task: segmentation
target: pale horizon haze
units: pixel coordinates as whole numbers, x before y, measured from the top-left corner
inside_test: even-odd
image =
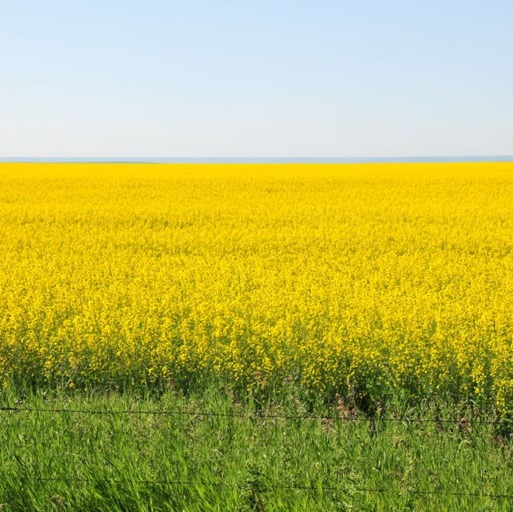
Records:
[[[0,0],[0,158],[319,158],[513,155],[513,1],[360,1],[198,1]]]

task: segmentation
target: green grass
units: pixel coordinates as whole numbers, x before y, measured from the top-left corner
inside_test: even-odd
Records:
[[[354,419],[308,419],[273,417],[268,415],[353,415],[347,408],[312,404],[309,409],[295,399],[262,407],[248,399],[243,404],[212,388],[198,396],[185,396],[169,392],[160,397],[136,397],[129,393],[105,395],[33,394],[25,398],[11,391],[3,393],[0,405],[21,410],[0,412],[0,511],[94,510],[123,511],[311,511],[448,510],[505,511],[513,509],[513,498],[499,498],[491,495],[513,495],[513,444],[507,428],[499,428],[472,408],[459,409],[421,406],[409,411],[390,410],[381,418],[370,420],[357,413]],[[49,409],[106,412],[102,414],[41,411]],[[140,414],[149,411],[181,411],[188,414]],[[426,417],[434,421],[419,422],[417,417]],[[199,415],[197,411],[216,415]]]

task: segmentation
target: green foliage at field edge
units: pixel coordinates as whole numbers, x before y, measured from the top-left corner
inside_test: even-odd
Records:
[[[370,418],[340,402],[328,408],[321,403],[308,406],[293,398],[266,404],[242,403],[212,387],[201,394],[185,396],[169,392],[160,397],[136,397],[130,394],[70,394],[51,392],[24,395],[13,391],[2,393],[0,405],[7,410],[0,411],[0,511],[92,510],[129,511],[219,511],[332,510],[336,511],[417,510],[510,510],[513,503],[513,442],[507,425],[496,424],[474,407],[451,407],[424,405],[407,411],[398,407]],[[178,412],[182,414],[148,414],[143,411]],[[338,419],[293,417],[311,415]]]

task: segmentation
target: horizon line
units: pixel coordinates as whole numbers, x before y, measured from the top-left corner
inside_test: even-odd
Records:
[[[0,157],[0,163],[327,163],[415,163],[474,162],[513,162],[513,155],[498,155],[482,156],[412,156],[390,157]]]

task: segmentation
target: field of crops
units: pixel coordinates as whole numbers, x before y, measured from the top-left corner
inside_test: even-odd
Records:
[[[292,385],[327,399],[340,396],[357,403],[401,397],[417,399],[440,397],[489,404],[507,413],[513,398],[513,163],[471,164],[254,165],[0,164],[0,377],[4,387],[13,382],[72,388],[165,386],[182,388],[217,382],[236,391],[276,392]]]

